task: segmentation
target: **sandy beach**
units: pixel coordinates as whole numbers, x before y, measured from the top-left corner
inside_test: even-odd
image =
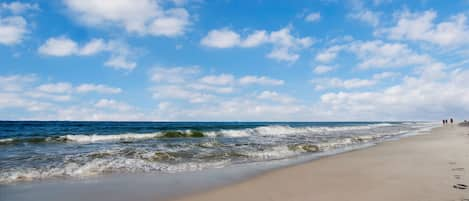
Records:
[[[469,177],[466,173],[469,169],[469,128],[453,125],[433,129],[430,134],[410,137],[395,141],[386,142],[373,147],[324,158],[303,164],[272,171],[233,185],[222,187],[206,192],[186,196],[179,199],[181,201],[241,200],[300,201],[312,200],[331,201],[358,200],[363,201],[390,200],[429,201],[464,200],[469,199],[469,189],[465,189],[465,185],[469,184]]]

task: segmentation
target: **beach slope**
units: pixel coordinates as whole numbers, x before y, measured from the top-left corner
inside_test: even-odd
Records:
[[[241,200],[274,201],[365,201],[387,200],[392,201],[444,201],[469,199],[469,189],[464,189],[465,185],[469,185],[469,146],[469,128],[455,125],[432,129],[431,134],[410,137],[395,141],[383,143],[377,146],[324,158],[312,162],[272,171],[242,182],[213,190],[180,198],[181,201],[237,201]]]

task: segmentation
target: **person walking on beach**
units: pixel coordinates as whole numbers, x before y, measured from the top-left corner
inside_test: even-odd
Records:
[[[445,120],[442,120],[443,125],[445,125]]]
[[[453,124],[453,118],[450,118],[450,123]]]

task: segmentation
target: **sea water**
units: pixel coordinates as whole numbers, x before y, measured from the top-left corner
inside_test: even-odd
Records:
[[[41,122],[19,121],[2,121],[0,125],[0,185],[5,185],[52,180],[88,179],[104,175],[128,175],[145,173],[162,175],[220,168],[249,166],[249,164],[266,164],[270,161],[294,159],[300,157],[331,153],[336,151],[368,144],[374,144],[386,140],[394,139],[434,127],[436,123],[426,122]]]

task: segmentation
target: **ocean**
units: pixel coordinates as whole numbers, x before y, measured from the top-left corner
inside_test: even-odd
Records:
[[[0,184],[11,184],[54,179],[66,179],[91,178],[101,175],[148,173],[166,174],[195,171],[280,160],[285,160],[334,152],[351,147],[358,147],[395,139],[427,130],[438,125],[433,122],[74,122],[52,121],[48,122],[26,121],[0,121]]]

